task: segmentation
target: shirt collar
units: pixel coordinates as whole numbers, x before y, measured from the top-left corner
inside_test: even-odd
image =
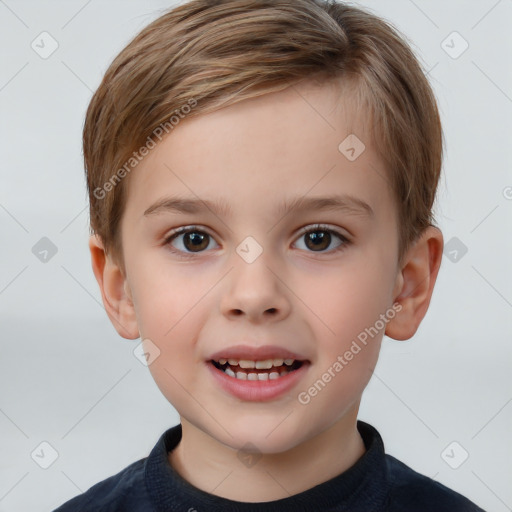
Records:
[[[361,510],[379,510],[385,501],[388,487],[387,483],[388,477],[383,441],[377,429],[358,419],[357,427],[365,445],[366,451],[354,465],[337,476],[312,488],[290,497],[270,502],[252,503],[235,501],[213,495],[194,487],[180,476],[168,462],[168,452],[173,450],[181,440],[182,432],[181,424],[173,427],[164,432],[152,450],[145,463],[145,484],[156,511],[163,512],[176,509],[183,510],[211,511],[220,510],[224,512],[255,512],[263,510],[267,512],[296,512],[302,510],[325,510],[328,506],[335,510],[350,510],[354,512]]]

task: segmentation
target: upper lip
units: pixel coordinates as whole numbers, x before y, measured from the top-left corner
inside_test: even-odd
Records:
[[[209,359],[216,361],[220,359],[227,359],[246,360],[259,361],[271,359],[292,359],[302,361],[306,361],[307,359],[299,354],[293,352],[284,348],[274,345],[255,346],[240,344],[223,349],[211,355]]]

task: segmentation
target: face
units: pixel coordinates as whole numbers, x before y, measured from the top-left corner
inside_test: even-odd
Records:
[[[127,205],[121,225],[126,274],[126,290],[132,300],[139,332],[149,352],[157,356],[148,366],[160,390],[188,424],[223,444],[237,449],[251,441],[262,453],[276,453],[298,446],[339,423],[354,412],[377,361],[381,341],[393,301],[397,273],[398,235],[394,201],[381,163],[348,96],[333,85],[304,84],[241,102],[209,114],[183,120],[137,167],[130,177]],[[270,361],[271,369],[241,368],[255,364],[249,361]],[[353,133],[366,147],[353,138],[345,139]],[[284,359],[299,361],[288,366]],[[236,377],[237,372],[246,374],[246,379]]]

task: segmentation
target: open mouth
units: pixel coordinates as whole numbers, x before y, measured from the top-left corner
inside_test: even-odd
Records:
[[[259,381],[276,380],[302,367],[305,361],[290,359],[271,359],[259,361],[228,359],[219,359],[218,361],[210,360],[210,363],[214,365],[218,370],[222,371],[231,377],[240,380]]]

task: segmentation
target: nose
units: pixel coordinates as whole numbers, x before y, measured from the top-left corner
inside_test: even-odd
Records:
[[[279,266],[269,260],[264,251],[254,262],[248,263],[235,254],[234,267],[227,277],[227,284],[221,302],[221,309],[223,314],[231,319],[242,316],[254,323],[260,323],[266,321],[282,321],[290,314],[291,307],[289,294],[290,290],[286,285],[286,278]]]

